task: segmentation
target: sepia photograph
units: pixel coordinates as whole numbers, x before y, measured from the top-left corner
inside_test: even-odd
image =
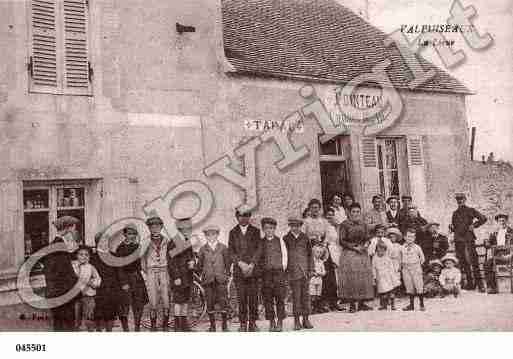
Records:
[[[145,332],[134,338],[148,338],[151,332],[225,332],[233,340],[245,332],[287,332],[295,335],[322,332],[509,332],[513,330],[513,132],[513,1],[507,0],[0,0],[0,331],[5,334],[77,332],[86,340],[129,332]],[[8,352],[46,352],[45,335],[6,346]]]

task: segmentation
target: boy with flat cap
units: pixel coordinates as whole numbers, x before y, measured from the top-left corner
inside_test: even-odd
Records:
[[[72,265],[74,253],[78,248],[78,244],[75,242],[74,238],[79,220],[70,216],[64,216],[59,218],[53,223],[57,231],[57,235],[52,243],[64,243],[68,250],[65,252],[61,251],[48,254],[44,259],[44,273],[46,284],[46,294],[47,298],[53,298],[62,296],[70,292],[78,280],[78,276],[76,275]],[[53,331],[73,331],[75,326],[75,298],[63,304],[51,309],[53,320]]]
[[[476,238],[473,230],[484,224],[488,220],[485,216],[473,208],[466,206],[466,195],[463,193],[456,193],[455,198],[459,207],[453,212],[452,221],[449,227],[450,231],[454,232],[454,238],[456,255],[462,270],[465,274],[466,282],[466,289],[473,290],[477,285],[480,292],[484,292],[484,287],[481,278],[479,267],[478,257],[475,244]]]
[[[175,322],[174,330],[187,332],[192,331],[187,321],[188,309],[188,305],[191,299],[193,280],[193,273],[195,265],[194,255],[191,242],[192,234],[192,222],[190,218],[177,219],[177,229],[182,234],[185,241],[185,247],[179,252],[170,257],[170,254],[177,248],[178,244],[171,240],[168,249],[168,268],[172,289],[174,306]]]
[[[313,327],[309,320],[310,309],[309,282],[313,269],[312,245],[306,234],[300,230],[303,222],[300,218],[291,217],[288,221],[290,231],[283,237],[288,253],[288,261],[287,272],[290,286],[292,293],[294,321],[294,330],[307,329],[312,329]],[[303,316],[303,323],[300,322],[300,316]]]
[[[151,217],[147,219],[146,223],[150,231],[150,236],[144,240],[150,243],[141,259],[142,269],[146,276],[146,282],[150,305],[150,313],[151,331],[156,331],[157,311],[157,304],[160,297],[163,307],[163,318],[162,327],[165,332],[168,328],[170,303],[169,298],[169,278],[167,270],[168,261],[167,254],[169,243],[169,238],[162,233],[163,226],[163,222],[160,217]]]
[[[277,223],[275,219],[268,217],[264,217],[261,221],[262,230],[264,234],[262,241],[262,254],[259,267],[262,271],[262,294],[264,302],[265,312],[265,316],[269,323],[269,332],[281,332],[283,329],[283,320],[286,316],[285,311],[285,303],[287,279],[286,272],[288,262],[288,258],[286,246],[283,240],[275,235]]]
[[[492,257],[485,262],[484,266],[487,285],[487,292],[490,294],[497,294],[497,286],[495,269],[497,264],[504,264],[511,263],[513,240],[513,228],[510,227],[508,223],[509,216],[501,213],[496,215],[495,219],[498,224],[498,229],[489,235],[489,239],[485,243],[486,248],[492,248]]]
[[[229,233],[229,239],[228,246],[231,260],[234,265],[234,279],[237,292],[238,304],[238,312],[241,332],[250,331],[259,331],[256,322],[258,315],[258,271],[255,271],[255,266],[260,260],[262,250],[260,232],[256,227],[250,224],[251,212],[236,210],[235,214],[238,224]]]
[[[228,247],[217,240],[221,229],[215,225],[210,225],[203,230],[207,243],[202,246],[199,251],[197,268],[202,280],[202,285],[205,291],[207,306],[207,310],[210,322],[209,332],[216,332],[215,304],[219,305],[222,317],[222,331],[228,331],[227,319],[228,301],[227,295],[228,293],[227,286],[230,276],[230,269],[231,263],[228,252]]]

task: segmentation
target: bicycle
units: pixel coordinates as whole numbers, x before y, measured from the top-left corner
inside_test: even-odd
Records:
[[[203,321],[207,310],[204,290],[200,283],[201,279],[196,273],[193,273],[194,278],[191,293],[191,299],[188,308],[188,318],[190,327],[193,328]],[[149,304],[144,307],[141,323],[142,328],[151,329],[151,323],[149,313]],[[162,322],[162,309],[161,304],[159,301],[157,313],[157,324]],[[168,328],[170,329],[174,328],[174,321],[172,320],[168,324]],[[172,293],[170,293],[170,307],[173,308],[172,301]],[[170,310],[171,314],[172,314],[172,310]]]

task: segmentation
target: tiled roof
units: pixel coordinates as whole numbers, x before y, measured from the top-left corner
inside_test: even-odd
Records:
[[[391,60],[391,65],[385,70],[396,88],[406,88],[413,76],[395,45],[386,47],[383,42],[387,35],[333,0],[222,0],[223,34],[225,54],[237,73],[286,78],[305,79],[344,83],[361,74],[371,72],[371,68],[387,58]],[[425,70],[435,69],[436,74],[431,80],[416,88],[421,90],[463,93],[472,93],[456,79],[424,59],[420,57],[420,62]]]

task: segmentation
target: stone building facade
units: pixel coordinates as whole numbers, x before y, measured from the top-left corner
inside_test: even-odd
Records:
[[[245,201],[245,191],[219,176],[206,176],[204,169],[227,154],[234,169],[245,173],[245,163],[233,150],[262,131],[253,123],[280,122],[308,104],[298,91],[309,83],[331,112],[338,108],[329,106],[339,87],[386,58],[392,58],[389,74],[402,99],[403,111],[394,123],[371,136],[362,136],[357,124],[351,124],[347,133],[322,146],[319,142],[320,126],[314,119],[302,118],[304,129],[290,135],[295,147],[307,146],[308,155],[282,172],[274,165],[283,155],[274,142],[261,143],[256,152],[256,180],[259,206],[255,209],[255,222],[263,215],[276,216],[282,234],[289,214],[299,215],[310,198],[327,198],[335,191],[350,191],[368,209],[373,194],[412,194],[425,217],[441,222],[446,229],[453,206],[450,195],[459,189],[469,160],[465,97],[470,91],[440,70],[432,81],[412,92],[406,84],[412,78],[397,50],[381,50],[384,35],[347,9],[330,0],[273,2],[268,0],[235,1],[95,0],[31,0],[0,2],[0,50],[4,56],[0,66],[0,282],[5,303],[15,303],[14,278],[23,259],[53,238],[52,220],[63,214],[73,214],[82,220],[81,232],[84,242],[92,245],[94,234],[122,217],[146,217],[143,207],[185,180],[198,180],[208,185],[215,197],[215,209],[195,228],[214,222],[223,228],[223,241],[234,222],[234,209]],[[191,216],[200,204],[194,196],[185,197],[173,209],[174,217]],[[368,86],[361,89],[363,96],[380,96],[379,88]]]

